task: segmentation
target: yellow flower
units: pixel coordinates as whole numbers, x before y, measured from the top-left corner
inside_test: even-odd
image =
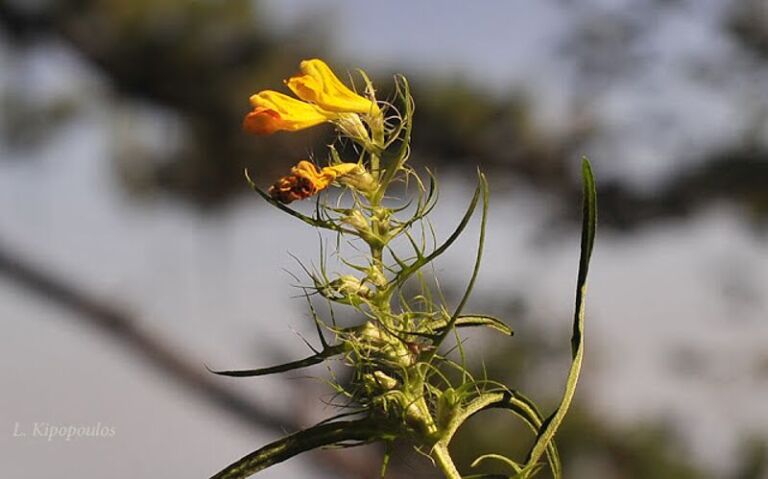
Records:
[[[245,118],[243,124],[244,129],[251,133],[262,135],[270,134],[280,130],[295,131],[311,127],[327,121],[335,120],[338,116],[336,113],[325,111],[317,106],[293,98],[278,92],[267,90],[251,96],[250,102],[254,108]]]
[[[374,185],[371,175],[361,166],[355,163],[343,163],[318,170],[314,164],[303,159],[291,169],[291,174],[281,178],[269,188],[268,193],[273,199],[286,204],[312,196],[326,188],[335,180],[359,189],[358,185],[364,187],[363,191],[371,191]]]
[[[319,59],[303,60],[300,65],[301,74],[286,80],[287,86],[301,99],[315,104],[325,110],[336,112],[351,112],[369,115],[377,115],[381,113],[375,102],[354,92],[342,83],[326,63]]]

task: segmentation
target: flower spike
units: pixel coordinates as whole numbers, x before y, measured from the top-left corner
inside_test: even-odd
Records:
[[[512,328],[492,316],[462,313],[477,280],[485,242],[488,213],[488,182],[478,171],[478,186],[456,229],[440,244],[428,216],[437,203],[437,182],[430,172],[428,188],[409,164],[414,105],[407,80],[396,76],[393,100],[377,105],[373,85],[364,72],[359,71],[364,83],[361,95],[345,85],[321,59],[301,61],[301,72],[285,81],[295,97],[265,89],[249,98],[254,109],[244,119],[245,130],[258,134],[300,130],[328,122],[336,128],[336,140],[328,145],[329,158],[321,165],[302,159],[265,192],[245,172],[249,185],[271,205],[313,227],[336,232],[336,249],[329,254],[325,251],[328,238],[320,236],[320,266],[309,268],[299,263],[310,282],[298,285],[307,301],[322,347],[319,351],[305,340],[314,354],[302,359],[260,369],[213,371],[225,377],[253,377],[302,369],[336,357],[351,373],[340,383],[333,374],[327,382],[348,410],[264,447],[227,466],[211,479],[245,479],[267,467],[314,448],[328,446],[351,447],[371,442],[384,442],[387,447],[380,477],[384,477],[392,442],[405,439],[430,458],[446,479],[505,477],[511,479],[531,479],[547,462],[553,479],[562,479],[562,468],[554,438],[572,402],[583,359],[586,281],[596,224],[596,196],[594,179],[588,161],[583,160],[584,194],[581,253],[573,325],[571,366],[560,405],[545,417],[531,401],[517,391],[489,378],[484,367],[481,379],[468,368],[461,328],[486,327],[511,336]],[[505,409],[521,419],[536,436],[523,462],[494,453],[480,456],[471,466],[492,460],[507,468],[506,474],[461,474],[448,449],[455,434],[471,416],[490,409]],[[458,305],[448,305],[438,282],[425,269],[459,240],[480,207],[481,213],[475,262]],[[308,198],[333,185],[351,190],[337,197],[318,197],[309,216],[287,205],[294,201]],[[335,307],[352,308],[352,325],[340,326],[334,314]],[[399,201],[387,191],[395,183],[403,183],[399,190],[412,198]],[[344,270],[330,273],[326,262],[331,254]],[[327,312],[315,309],[314,300],[327,302]],[[346,256],[342,241],[355,251],[354,259]],[[455,336],[455,344],[444,344],[449,335]],[[408,194],[415,182],[416,195]],[[409,249],[400,253],[398,243]],[[353,415],[357,420],[340,420]]]

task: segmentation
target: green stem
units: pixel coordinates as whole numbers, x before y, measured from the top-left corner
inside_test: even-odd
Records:
[[[379,155],[374,153],[370,153],[370,159],[371,173],[375,176],[377,180],[381,178],[380,164],[380,160]],[[374,195],[375,198],[378,195]]]
[[[461,476],[452,460],[449,453],[447,444],[439,441],[434,447],[432,451],[432,455],[441,471],[442,471],[446,479],[461,479]]]

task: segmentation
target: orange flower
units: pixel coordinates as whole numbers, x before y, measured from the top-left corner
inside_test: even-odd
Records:
[[[292,77],[286,81],[287,86],[301,99],[315,104],[328,111],[379,115],[380,111],[375,102],[354,92],[341,82],[326,63],[319,59],[303,60],[300,65],[302,74]]]
[[[335,180],[362,191],[370,191],[373,187],[373,179],[363,167],[356,163],[343,163],[318,170],[316,166],[309,161],[303,160],[291,169],[291,174],[281,178],[269,188],[268,193],[270,197],[280,202],[287,204],[293,201],[307,198],[316,194],[326,188]]]
[[[244,119],[243,126],[246,131],[256,134],[263,135],[270,134],[280,130],[295,131],[311,127],[330,120],[336,119],[338,115],[332,112],[325,111],[317,106],[298,100],[278,92],[267,90],[258,93],[250,97],[250,101],[254,109]]]

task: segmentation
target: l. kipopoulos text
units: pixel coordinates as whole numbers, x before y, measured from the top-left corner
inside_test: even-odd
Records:
[[[116,430],[114,426],[105,425],[100,422],[93,424],[59,424],[47,422],[35,422],[26,425],[15,421],[12,433],[12,437],[17,438],[31,438],[44,439],[48,441],[60,440],[71,441],[81,439],[107,439],[116,436]]]

